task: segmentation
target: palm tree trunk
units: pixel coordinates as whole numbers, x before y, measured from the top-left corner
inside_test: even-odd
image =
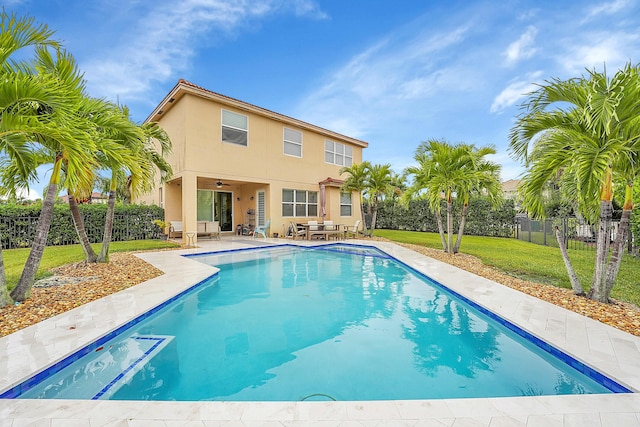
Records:
[[[607,269],[605,283],[605,296],[608,301],[612,289],[619,271],[623,256],[625,243],[630,226],[630,218],[633,204],[632,199],[632,187],[627,185],[626,191],[625,204],[624,204],[619,226],[614,243],[611,258]]]
[[[438,227],[439,233],[443,247],[444,252],[448,252],[447,242],[445,236],[442,222],[441,213],[442,212],[435,212],[436,219]]]
[[[28,298],[32,287],[34,283],[36,274],[40,264],[47,241],[48,234],[53,215],[53,210],[55,198],[57,192],[60,173],[60,168],[61,158],[57,158],[55,163],[51,179],[43,204],[34,241],[23,271],[21,276],[17,285],[12,291],[10,295],[15,301],[23,301]]]
[[[109,263],[109,247],[112,236],[114,213],[115,207],[116,191],[117,190],[113,188],[114,186],[112,182],[112,188],[109,193],[108,206],[105,221],[105,227],[101,251],[97,261],[101,263]],[[111,178],[115,180],[115,177]]]
[[[448,249],[447,252],[453,254],[453,223],[452,202],[449,196],[447,203],[447,245]]]
[[[574,294],[584,296],[585,292],[579,282],[579,280],[569,258],[565,239],[557,225],[555,228],[555,233],[559,246],[565,266],[567,270]]]
[[[375,229],[377,218],[377,214],[379,202],[379,200],[377,196],[375,198],[373,207],[372,212],[372,219],[370,233],[370,237],[373,237],[373,233]]]
[[[13,301],[9,294],[6,278],[6,273],[3,259],[1,243],[0,246],[0,308],[9,305],[13,304]]]
[[[453,253],[457,253],[459,252],[459,248],[461,244],[461,240],[463,235],[466,219],[468,208],[468,204],[466,201],[463,206],[459,227],[459,229],[456,241],[453,251]]]
[[[610,233],[612,213],[612,203],[606,200],[602,200],[600,206],[600,215],[597,239],[595,269],[590,292],[589,293],[589,298],[602,303],[608,302],[608,298],[605,291],[606,287],[606,278],[607,256],[609,252],[610,242]]]
[[[74,225],[85,255],[86,262],[91,263],[95,263],[97,259],[97,256],[90,243],[85,229],[84,222],[79,210],[78,205],[73,194],[68,191],[69,206]]]
[[[360,208],[362,221],[363,227],[363,233],[366,237],[367,233],[367,230],[366,219],[363,201],[362,193],[360,193]]]

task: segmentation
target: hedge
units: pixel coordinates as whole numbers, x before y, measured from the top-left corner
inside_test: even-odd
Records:
[[[489,201],[483,198],[470,199],[464,231],[465,235],[475,235],[497,237],[513,237],[516,211],[513,200],[506,200],[503,206],[497,209],[493,209]],[[388,200],[381,201],[378,210],[376,228],[385,229],[394,229],[416,231],[438,232],[436,217],[430,210],[427,200],[419,200],[411,201],[406,209],[395,200]],[[461,206],[454,204],[454,232],[457,233]],[[446,206],[443,201],[441,213],[443,224],[446,228]],[[367,218],[367,224],[371,219]]]
[[[26,247],[30,247],[34,239],[38,224],[42,203],[30,205],[0,204],[0,239],[3,249]],[[152,220],[164,218],[164,210],[157,206],[117,204],[115,208],[114,225],[112,237],[112,241],[119,241],[149,239],[158,238],[160,231]],[[47,245],[63,245],[80,243],[74,227],[68,204],[64,203],[55,203],[54,208],[54,213],[48,237]],[[94,243],[101,242],[103,237],[107,204],[81,204],[79,209],[83,217],[86,231],[90,242]]]

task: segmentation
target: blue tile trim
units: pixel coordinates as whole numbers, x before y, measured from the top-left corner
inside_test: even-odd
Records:
[[[133,369],[144,360],[159,346],[166,340],[166,338],[158,337],[152,337],[134,336],[131,338],[138,340],[152,340],[156,341],[145,353],[132,363],[119,374],[108,384],[94,396],[90,400],[98,400],[129,372]]]
[[[329,252],[354,255],[367,256],[377,258],[389,259],[391,257],[389,255],[375,247],[360,245],[355,245],[340,243],[321,245],[306,248],[316,250],[324,250]],[[364,249],[369,250],[369,253],[358,252],[353,250],[349,251],[353,248]]]
[[[211,255],[217,255],[238,252],[259,251],[261,250],[285,247],[303,248],[306,246],[301,246],[288,243],[284,243],[286,244],[268,245],[257,247],[252,247],[233,249],[216,251],[198,252],[199,253],[186,254],[180,255],[186,258],[199,257]]]
[[[214,272],[214,274],[196,283],[147,311],[139,315],[123,325],[111,331],[89,344],[72,353],[63,359],[37,373],[21,383],[7,390],[0,394],[0,399],[14,399],[19,397],[24,393],[47,378],[56,373],[85,355],[94,351],[108,341],[121,334],[173,302],[184,295],[190,293],[219,274]]]

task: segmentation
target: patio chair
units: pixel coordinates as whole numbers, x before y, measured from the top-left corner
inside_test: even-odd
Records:
[[[206,232],[209,233],[210,238],[220,240],[221,236],[221,230],[220,226],[219,221],[213,221],[211,222],[207,222],[206,227]]]
[[[178,235],[182,236],[182,231],[183,233],[182,226],[182,221],[176,221],[170,220],[171,225],[169,231],[169,237],[170,239],[174,238]]]
[[[349,236],[354,236],[352,237],[357,238],[359,233],[359,228],[361,221],[362,220],[357,220],[353,226],[346,226],[345,229],[345,238],[349,238]]]
[[[323,233],[319,233],[319,229],[318,222],[319,221],[311,220],[307,222],[308,227],[309,237],[310,239],[314,237],[314,236],[320,238],[324,238],[324,234]]]
[[[332,237],[336,239],[338,239],[340,233],[337,227],[334,223],[333,220],[325,220],[323,223],[324,227],[323,227],[325,239],[329,240],[331,236]]]
[[[290,224],[288,231],[287,229],[286,237],[295,240],[299,237],[305,238],[306,236],[306,229],[303,227],[292,221]]]
[[[265,239],[267,238],[267,230],[269,229],[270,223],[270,217],[263,226],[258,226],[254,227],[253,236],[255,239],[258,234],[262,234]]]

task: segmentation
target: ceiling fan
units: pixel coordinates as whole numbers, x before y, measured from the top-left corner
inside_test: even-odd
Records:
[[[216,187],[219,188],[220,188],[224,186],[230,186],[230,184],[225,184],[220,180],[219,179],[216,183]]]

